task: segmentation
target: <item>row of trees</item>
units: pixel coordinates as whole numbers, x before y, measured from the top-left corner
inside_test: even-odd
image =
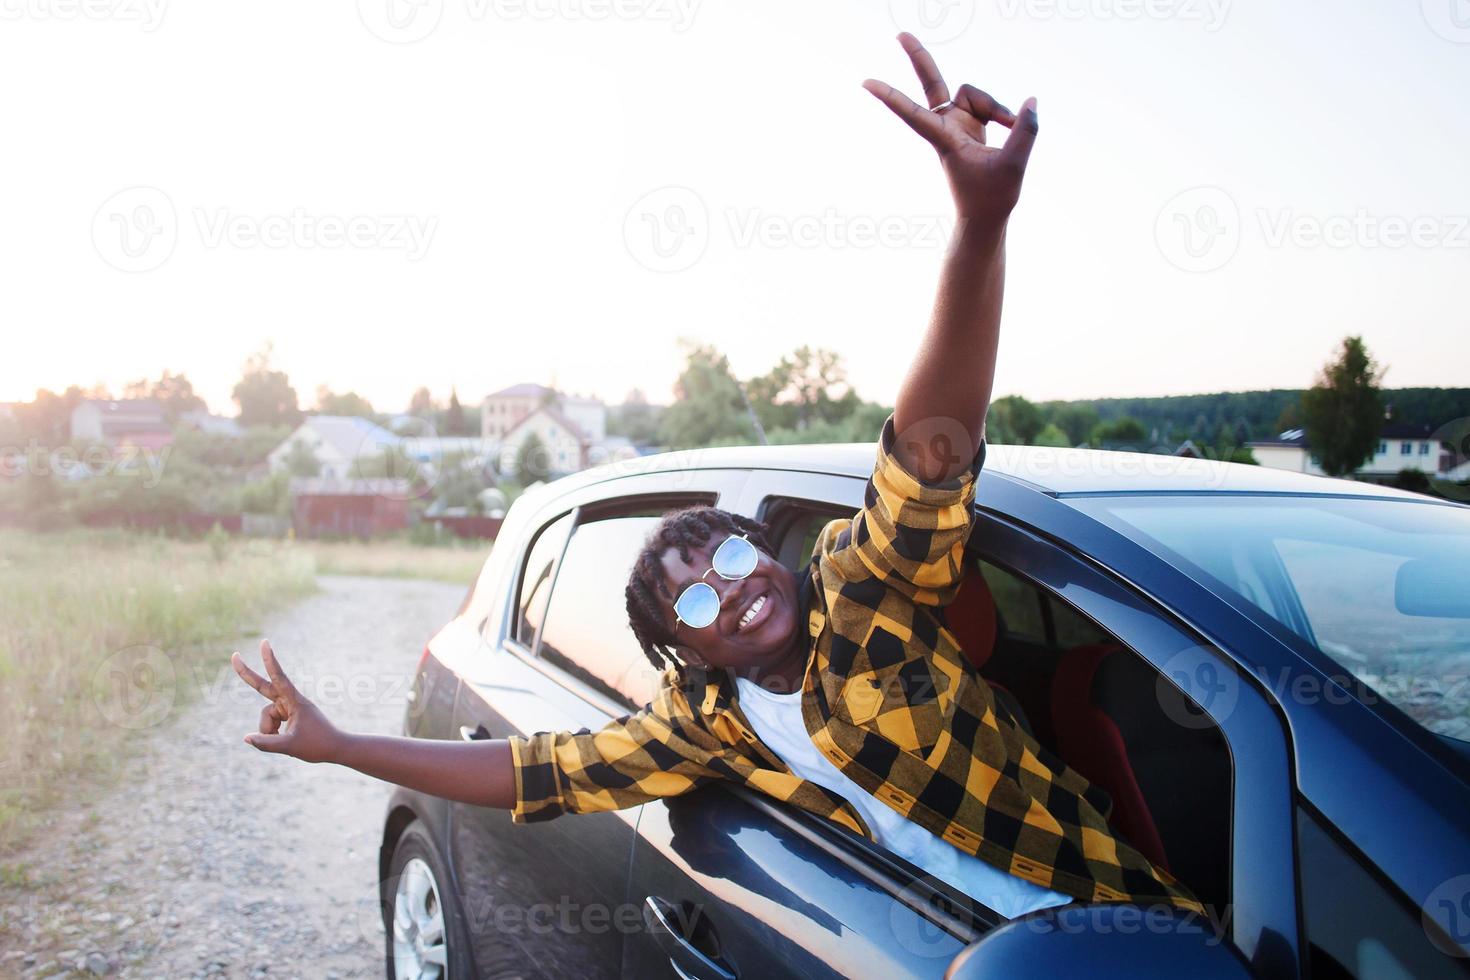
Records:
[[[1349,475],[1373,455],[1385,420],[1434,428],[1449,419],[1470,416],[1470,389],[1403,389],[1387,392],[1380,387],[1384,369],[1375,363],[1360,336],[1348,336],[1322,368],[1312,387],[1150,398],[1032,402],[1017,394],[995,399],[987,417],[987,439],[998,444],[1116,448],[1172,451],[1189,438],[1203,455],[1218,459],[1255,463],[1245,442],[1275,437],[1289,429],[1302,428],[1324,471],[1334,475]],[[636,441],[681,449],[759,443],[810,443],[874,440],[890,408],[861,399],[849,382],[839,354],[803,346],[780,360],[769,372],[742,381],[735,376],[725,355],[711,345],[685,342],[686,364],[675,385],[676,402],[660,411],[636,391],[610,415],[610,429]]]

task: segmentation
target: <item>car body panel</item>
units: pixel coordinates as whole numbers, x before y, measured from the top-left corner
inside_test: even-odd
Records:
[[[1110,629],[1200,703],[1229,739],[1236,777],[1231,859],[1234,893],[1229,934],[1263,976],[1298,976],[1304,960],[1296,895],[1294,813],[1299,796],[1340,830],[1379,874],[1418,903],[1449,868],[1470,867],[1470,839],[1459,816],[1470,811],[1470,789],[1452,764],[1392,718],[1354,701],[1303,703],[1280,692],[1301,675],[1328,684],[1335,665],[1258,610],[1246,609],[1085,510],[1090,496],[1120,492],[1316,494],[1383,497],[1414,505],[1425,498],[1386,488],[1232,464],[1087,451],[991,446],[977,492],[976,550],[1019,571]],[[854,837],[837,827],[801,828],[790,813],[723,787],[707,787],[687,796],[614,813],[560,818],[540,825],[512,826],[507,814],[457,806],[446,808],[398,791],[393,806],[421,811],[438,823],[467,912],[477,899],[484,909],[487,881],[520,906],[576,894],[629,911],[649,897],[706,903],[710,921],[747,977],[780,966],[791,975],[828,975],[881,963],[886,975],[939,976],[954,951],[988,928],[986,917],[958,919],[898,895],[871,854],[832,851],[830,841]],[[762,518],[776,498],[841,510],[857,508],[875,457],[873,444],[703,450],[610,464],[531,490],[517,501],[456,622],[431,642],[432,716],[444,713],[442,686],[456,692],[451,728],[420,718],[411,733],[443,738],[479,726],[492,735],[597,726],[620,710],[507,639],[517,577],[533,532],[560,514],[615,499],[704,495],[722,507]],[[653,975],[670,957],[646,927],[619,931],[613,940],[583,937],[545,961],[582,975]],[[1233,686],[1220,701],[1188,686],[1204,664],[1223,669]],[[541,956],[535,944],[486,945],[484,957]],[[912,927],[916,951],[894,946],[894,935]]]

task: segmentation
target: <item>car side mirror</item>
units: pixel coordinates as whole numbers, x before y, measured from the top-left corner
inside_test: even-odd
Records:
[[[1085,976],[1095,980],[1132,980],[1142,976],[1187,977],[1191,980],[1249,980],[1255,975],[1242,955],[1207,918],[1168,906],[1141,907],[1117,902],[1046,909],[1014,919],[994,929],[959,955],[945,972],[945,980],[1009,980],[1023,976],[1056,977]]]

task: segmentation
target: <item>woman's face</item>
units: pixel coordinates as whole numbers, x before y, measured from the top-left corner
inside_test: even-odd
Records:
[[[776,559],[757,548],[758,562],[749,576],[730,581],[710,571],[714,550],[730,535],[719,530],[703,545],[690,548],[690,561],[684,562],[675,548],[668,549],[660,556],[669,593],[676,599],[687,585],[702,581],[710,585],[720,597],[720,611],[714,623],[697,629],[676,620],[672,600],[662,599],[667,623],[672,627],[680,656],[691,665],[738,668],[759,668],[774,663],[789,649],[794,632],[800,627],[796,576]],[[742,617],[761,599],[765,600],[746,624],[741,624]]]

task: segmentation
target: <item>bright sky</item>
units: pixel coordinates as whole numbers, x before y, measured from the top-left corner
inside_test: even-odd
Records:
[[[996,391],[1049,399],[1305,386],[1344,333],[1362,333],[1393,386],[1464,386],[1470,249],[1465,167],[1470,157],[1470,23],[1450,1],[1236,0],[363,0],[323,4],[262,0],[248,5],[152,0],[0,0],[0,127],[5,143],[1,400],[27,400],[35,390],[185,372],[215,410],[233,413],[228,394],[247,355],[269,339],[307,405],[319,383],[364,394],[381,410],[402,410],[416,386],[469,401],[524,379],[619,400],[634,385],[667,401],[685,336],[717,344],[747,377],[802,343],[840,350],[862,395],[891,402],[931,304],[950,199],[934,152],[859,86],[872,75],[920,96],[894,33],[902,25],[927,42],[953,87],[970,80],[1013,108],[1036,94],[1042,128],[1010,234],[1006,311]]]

